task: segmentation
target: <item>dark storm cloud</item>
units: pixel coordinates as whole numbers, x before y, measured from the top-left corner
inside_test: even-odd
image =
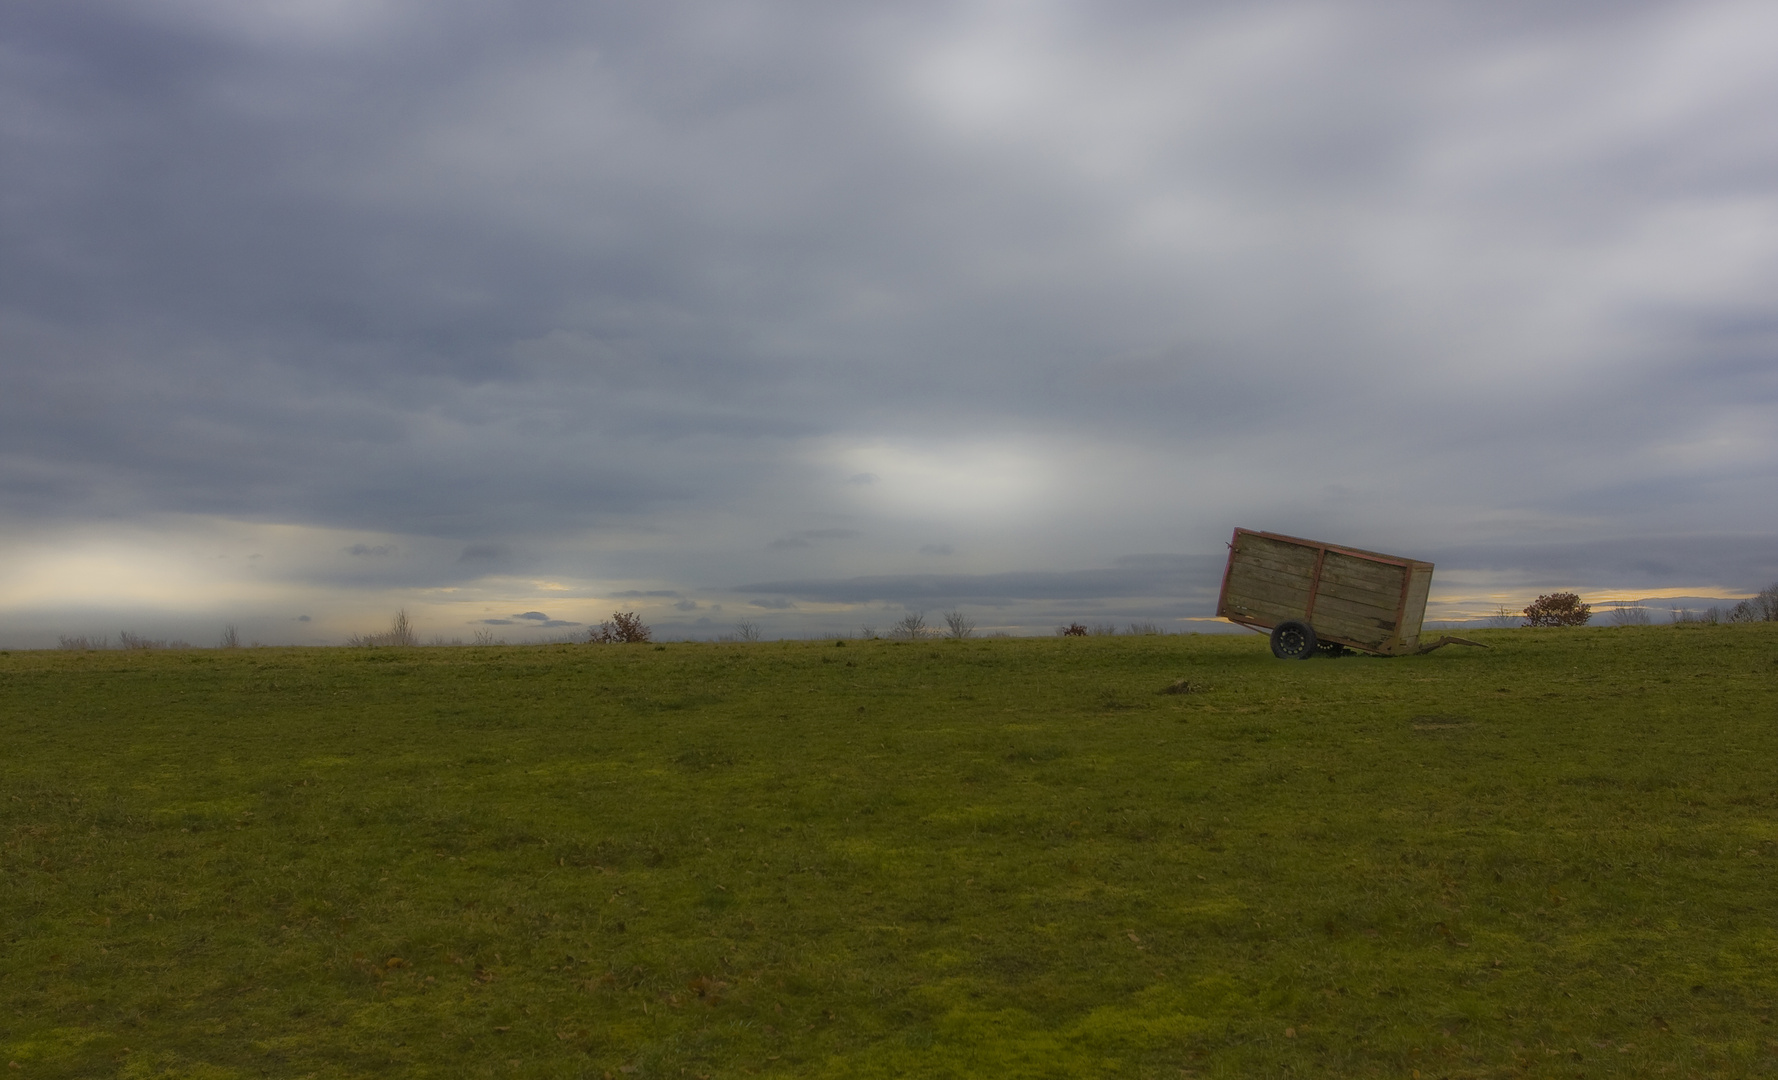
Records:
[[[1560,543],[1458,545],[1429,552],[1438,568],[1509,571],[1541,580],[1565,582],[1575,589],[1606,588],[1630,590],[1689,582],[1718,585],[1753,592],[1778,580],[1778,535],[1748,536],[1697,534],[1686,536],[1616,538]]]
[[[1211,556],[1147,555],[1122,557],[1114,568],[1076,571],[924,575],[914,574],[861,577],[838,581],[779,581],[737,587],[736,592],[777,594],[804,600],[855,604],[877,602],[899,603],[914,607],[956,603],[997,604],[1011,601],[1164,598],[1213,599],[1220,586],[1221,560]]]
[[[185,513],[402,536],[344,547],[354,565],[315,570],[315,581],[411,587],[514,572],[634,573],[626,585],[797,579],[745,590],[814,599],[1200,597],[1207,562],[1044,573],[902,574],[922,554],[991,553],[996,543],[1102,520],[1092,557],[1017,555],[1052,567],[1173,546],[1208,554],[1233,522],[1438,548],[1479,566],[1503,559],[1579,575],[1760,577],[1763,541],[1711,541],[1688,553],[1667,537],[1707,529],[1760,538],[1778,530],[1769,495],[1778,480],[1778,237],[1772,227],[1778,147],[1767,135],[1778,79],[1761,48],[1778,22],[1757,5],[1653,3],[1418,7],[1379,2],[1038,5],[588,4],[71,2],[0,7],[0,512],[10,524],[101,531],[103,522]],[[937,472],[970,464],[955,444],[1019,438],[1096,466],[1055,485],[1035,518],[1003,527],[972,497],[928,509],[927,490],[851,446],[930,447]],[[1204,489],[1170,506],[1151,475],[1154,461],[1174,462]],[[567,538],[624,531],[624,544],[574,546]]]

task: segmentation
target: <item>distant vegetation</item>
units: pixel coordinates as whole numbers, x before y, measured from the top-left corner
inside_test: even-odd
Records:
[[[1750,599],[1739,602],[1727,615],[1727,621],[1736,622],[1778,622],[1778,583],[1774,583]]]
[[[351,636],[347,642],[348,647],[407,647],[419,645],[418,640],[405,609],[401,609],[395,616],[389,630],[382,632]]]
[[[1570,592],[1559,592],[1541,596],[1524,609],[1525,627],[1565,627],[1586,625],[1591,616],[1591,606],[1581,601],[1577,593]]]
[[[637,612],[615,612],[609,619],[588,630],[587,642],[597,644],[647,643],[652,641],[652,629],[642,621]]]

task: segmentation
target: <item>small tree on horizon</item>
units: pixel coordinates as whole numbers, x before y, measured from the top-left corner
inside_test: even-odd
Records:
[[[911,612],[894,624],[891,630],[892,636],[908,640],[918,640],[927,636],[929,631],[922,612]]]
[[[347,645],[352,647],[415,646],[420,643],[404,608],[396,613],[388,632],[354,635],[348,638]]]
[[[636,612],[615,612],[611,618],[588,630],[587,641],[594,644],[633,643],[649,643],[652,639],[652,629],[642,622]]]
[[[1578,594],[1571,592],[1559,592],[1553,594],[1541,595],[1524,610],[1526,627],[1565,627],[1586,625],[1591,616],[1591,606],[1582,602]]]
[[[948,611],[944,616],[948,629],[948,636],[958,641],[969,637],[973,634],[976,624],[959,610]]]

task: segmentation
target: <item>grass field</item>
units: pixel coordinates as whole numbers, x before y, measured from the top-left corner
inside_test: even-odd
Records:
[[[1491,650],[1454,648],[1419,658],[1275,661],[1259,636],[459,648],[0,654],[0,1063],[5,1076],[1222,1077],[1752,1076],[1778,1068],[1778,625],[1483,632]]]

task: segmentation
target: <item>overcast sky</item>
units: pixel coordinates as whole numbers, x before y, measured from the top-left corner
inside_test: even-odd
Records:
[[[1288,532],[1436,561],[1433,618],[1485,613],[1559,587],[1605,597],[1742,595],[1778,580],[1778,13],[1771,3],[828,3],[338,0],[60,0],[0,5],[0,641],[20,647],[119,628],[210,643],[225,622],[264,642],[336,642],[408,608],[423,636],[541,638],[632,607],[669,636],[715,636],[749,620],[772,636],[874,626],[962,605],[986,628],[1038,633],[1074,618],[1202,628],[1233,526]]]

